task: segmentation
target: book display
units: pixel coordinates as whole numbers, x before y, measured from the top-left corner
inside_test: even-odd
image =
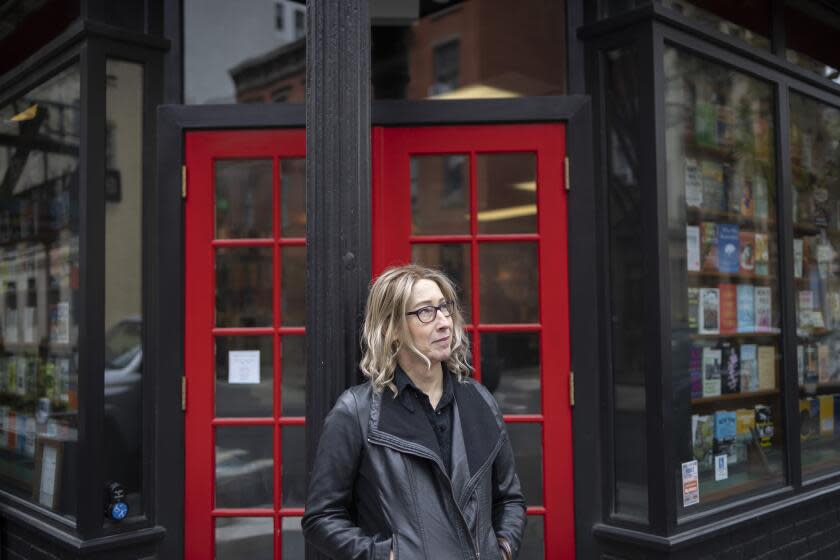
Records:
[[[794,92],[791,96],[790,160],[794,206],[790,211],[794,230],[792,267],[796,291],[794,300],[796,307],[797,362],[800,399],[800,428],[803,477],[814,476],[840,468],[840,449],[835,421],[836,398],[840,398],[840,254],[840,162],[830,147],[840,142],[840,111]]]
[[[699,503],[684,506],[685,514],[783,481],[783,440],[781,396],[782,343],[776,184],[773,139],[772,90],[765,84],[673,49],[668,54],[666,104],[669,108],[667,134],[669,222],[671,234],[686,241],[671,246],[671,295],[682,303],[672,307],[672,361],[675,379],[675,409],[687,412],[676,415],[679,462],[675,468],[696,460],[699,474]]]

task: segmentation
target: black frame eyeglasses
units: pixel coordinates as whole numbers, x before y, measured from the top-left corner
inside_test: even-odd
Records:
[[[407,312],[406,315],[416,315],[418,319],[421,323],[429,323],[435,320],[438,310],[445,317],[450,317],[455,309],[455,304],[452,300],[443,302],[437,306],[425,306],[413,311]]]

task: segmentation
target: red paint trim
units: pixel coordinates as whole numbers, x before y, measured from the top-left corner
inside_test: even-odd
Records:
[[[220,508],[212,511],[211,514],[214,517],[269,517],[275,515],[275,509],[260,509],[230,508]]]
[[[508,423],[535,423],[544,422],[545,416],[541,414],[532,414],[528,415],[503,415],[503,419]]]

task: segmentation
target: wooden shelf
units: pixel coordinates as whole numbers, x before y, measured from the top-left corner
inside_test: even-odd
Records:
[[[820,328],[813,328],[809,329],[797,329],[796,333],[798,338],[811,338],[824,336],[832,334],[836,332],[834,329]]]
[[[758,275],[750,273],[728,273],[716,271],[700,270],[702,271],[687,271],[689,278],[714,278],[724,280],[739,280],[761,282],[770,282],[777,278],[773,275]]]
[[[756,219],[753,217],[746,217],[738,212],[730,212],[706,209],[701,207],[690,206],[686,206],[686,214],[694,219],[692,225],[699,225],[699,222],[706,221],[718,223],[729,223],[741,225],[746,225],[763,226],[764,230],[759,230],[758,233],[770,233],[767,229],[771,226],[775,226],[775,221],[771,218],[764,218]]]
[[[712,340],[725,338],[728,339],[738,339],[761,338],[774,338],[780,336],[780,332],[753,332],[749,333],[735,333],[713,334],[707,334],[693,333],[689,336],[693,339],[702,340]]]
[[[691,399],[691,405],[699,405],[730,401],[749,400],[762,398],[764,397],[778,395],[780,391],[777,389],[766,389],[757,391],[723,394],[715,396],[695,398]]]

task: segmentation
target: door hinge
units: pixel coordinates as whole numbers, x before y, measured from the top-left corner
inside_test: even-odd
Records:
[[[564,173],[565,171],[565,187],[566,191],[570,191],[570,165],[568,156],[566,156],[564,164],[565,168]]]
[[[181,172],[181,193],[182,199],[186,199],[187,195],[187,167],[184,165],[182,165]]]
[[[187,378],[184,376],[182,376],[181,381],[181,410],[185,412],[186,410],[186,398]]]
[[[573,407],[575,406],[575,389],[574,372],[570,370],[569,381],[569,396],[570,406]]]

